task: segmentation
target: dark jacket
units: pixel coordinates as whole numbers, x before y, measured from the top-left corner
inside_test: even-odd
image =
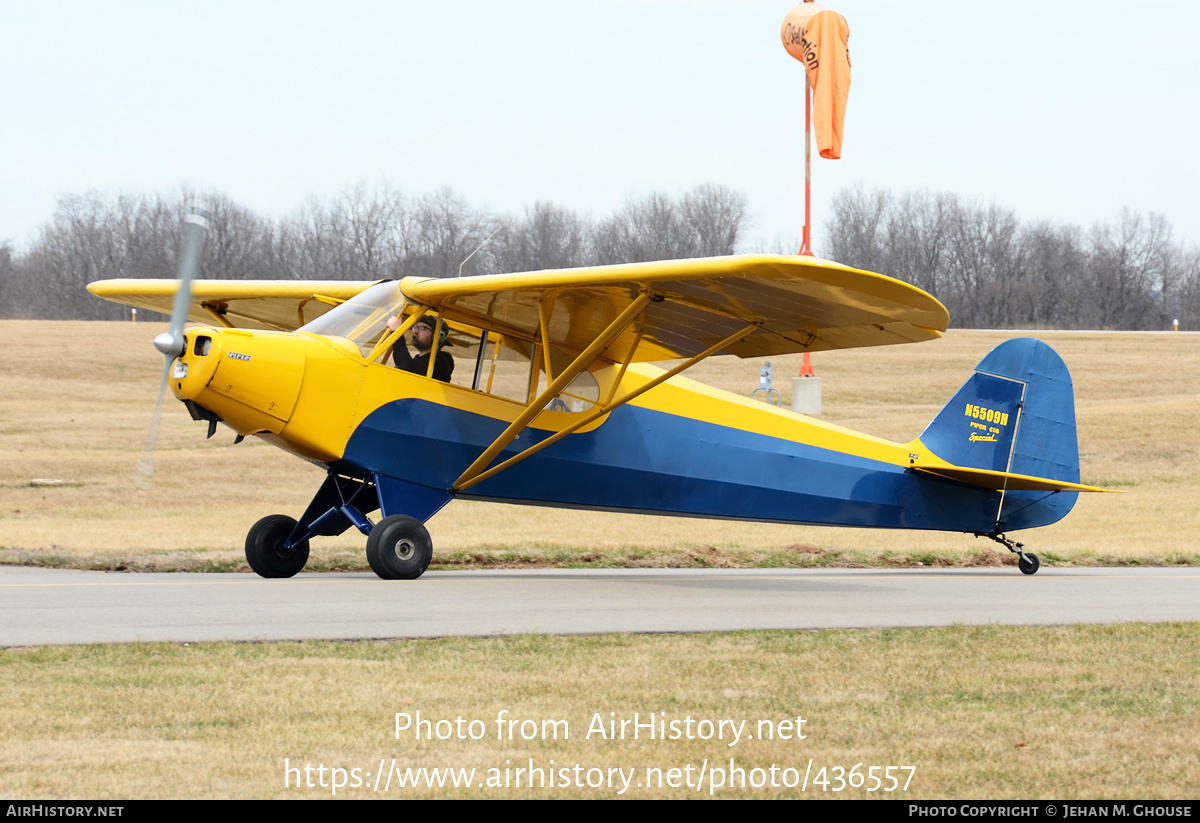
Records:
[[[410,353],[406,341],[401,337],[393,347],[392,352],[392,358],[396,368],[421,375],[427,374],[430,354],[419,354],[415,357]],[[443,382],[450,382],[454,367],[454,359],[446,350],[437,350],[433,373],[434,378]]]

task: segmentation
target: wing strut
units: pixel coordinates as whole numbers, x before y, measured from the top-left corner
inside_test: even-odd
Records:
[[[204,301],[199,305],[204,309],[215,319],[218,324],[226,328],[234,328],[233,324],[218,310],[218,305],[214,305],[212,301]]]
[[[592,363],[637,317],[654,298],[652,294],[642,293],[586,348],[574,360],[496,439],[462,474],[454,483],[452,489],[458,491],[478,481],[477,477],[492,461],[563,389]]]
[[[365,359],[369,362],[379,362],[378,358],[386,352],[389,352],[399,339],[413,327],[417,321],[423,317],[428,311],[428,307],[420,306],[411,314],[404,319],[398,328],[383,335],[375,347]],[[435,358],[431,355],[430,362],[432,363]]]
[[[550,342],[548,332],[547,302],[553,307],[553,300],[547,301],[544,297],[539,300],[538,307],[539,328],[543,353],[542,357],[547,378],[548,381],[553,381],[554,377],[552,370],[552,359],[548,355]]]
[[[628,392],[615,400],[611,399],[574,423],[524,450],[498,465],[470,478],[471,468],[455,483],[454,492],[460,492],[487,479],[583,427],[600,417],[625,404],[704,359],[726,348],[752,332],[759,325],[752,323],[641,386]]]

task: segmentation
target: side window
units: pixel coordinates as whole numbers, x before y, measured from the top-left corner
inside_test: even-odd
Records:
[[[469,332],[456,328],[452,328],[448,335],[444,350],[454,358],[455,364],[450,384],[466,388],[472,388],[473,377],[480,346],[480,335],[473,330]]]
[[[590,372],[584,371],[573,379],[547,406],[547,410],[569,412],[582,412],[591,410],[597,403],[599,398],[599,389],[596,379]],[[547,385],[547,378],[544,369],[539,371],[538,392],[543,391]]]
[[[470,381],[467,385],[471,388],[521,403],[528,403],[531,398],[529,393],[531,369],[531,354],[536,354],[536,348],[525,341],[508,339],[498,334],[485,333],[472,371],[468,374]]]
[[[456,329],[451,332],[447,350],[457,359],[451,383],[524,404],[532,401],[547,387],[547,382],[541,347],[528,341],[504,337],[500,334],[484,332],[477,334]],[[599,389],[593,374],[584,371],[547,405],[548,411],[581,412],[590,410],[598,403]],[[571,358],[556,352],[553,365],[555,373],[569,364]],[[536,383],[533,378],[536,369]]]

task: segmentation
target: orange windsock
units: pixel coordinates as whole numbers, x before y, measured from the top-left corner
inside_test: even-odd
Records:
[[[840,159],[844,116],[851,79],[851,68],[848,47],[849,28],[845,19],[839,14],[812,2],[803,2],[785,17],[781,32],[783,43],[789,54],[804,64],[813,93],[813,121],[820,155],[827,159]]]

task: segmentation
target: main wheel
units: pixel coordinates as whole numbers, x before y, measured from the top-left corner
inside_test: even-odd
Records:
[[[405,515],[393,515],[383,519],[372,529],[367,541],[367,559],[373,571],[382,579],[415,579],[422,575],[429,565],[432,557],[432,542],[426,529],[420,521]]]
[[[1024,553],[1019,557],[1018,566],[1020,571],[1024,574],[1031,575],[1037,572],[1040,567],[1040,562],[1037,556],[1031,553]]]
[[[254,572],[265,578],[288,578],[300,572],[305,565],[309,556],[309,544],[306,539],[287,551],[283,550],[284,543],[296,525],[296,520],[285,515],[272,515],[259,520],[250,530],[246,538],[245,551],[246,560]]]

